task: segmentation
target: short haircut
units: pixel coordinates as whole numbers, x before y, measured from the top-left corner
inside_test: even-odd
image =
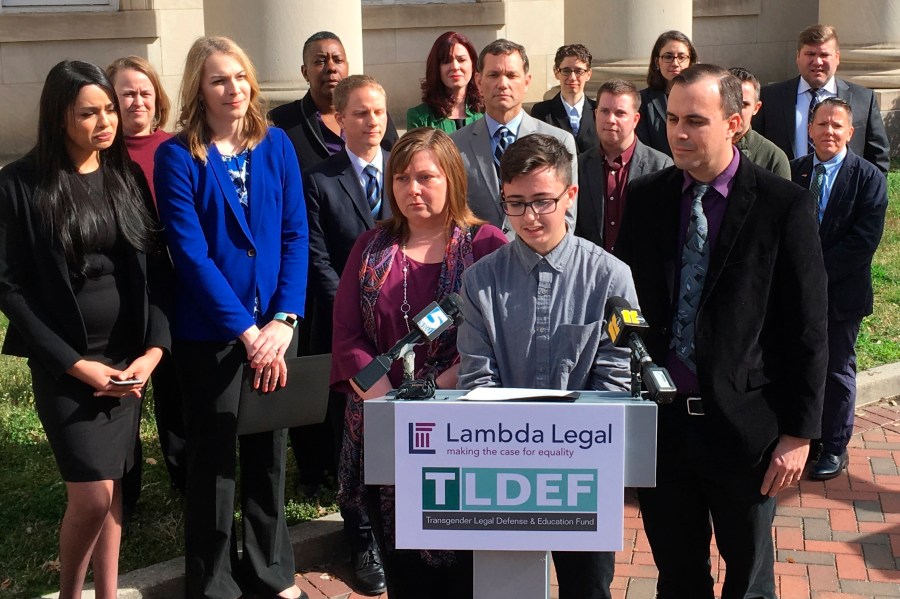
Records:
[[[690,85],[698,82],[706,78],[716,79],[721,100],[721,106],[724,118],[728,118],[735,114],[740,114],[742,110],[743,98],[740,80],[728,71],[717,65],[700,63],[683,70],[673,81],[674,85],[681,84]]]
[[[154,122],[152,126],[152,131],[156,130],[167,123],[171,105],[168,97],[160,82],[159,76],[147,59],[134,55],[115,59],[105,70],[107,76],[115,87],[116,76],[120,70],[130,69],[143,73],[149,80],[154,89],[155,97],[155,105]]]
[[[373,77],[366,75],[351,75],[340,81],[333,91],[333,101],[336,111],[342,113],[346,108],[351,93],[356,90],[366,87],[370,87],[375,89],[381,93],[386,98],[386,93],[382,85],[377,82]]]
[[[658,37],[653,47],[648,68],[647,83],[651,89],[660,90],[665,90],[667,86],[667,82],[660,71],[657,60],[662,49],[668,42],[675,41],[683,43],[688,49],[690,60],[690,65],[695,65],[698,61],[698,54],[688,35],[674,29],[663,33]]]
[[[824,99],[815,106],[812,113],[813,119],[821,107],[828,106],[835,108],[841,108],[846,111],[851,125],[852,125],[853,116],[852,109],[849,103],[842,99],[837,97],[829,97]]]
[[[808,27],[799,33],[797,46],[798,52],[806,45],[820,45],[832,40],[834,40],[836,47],[840,47],[836,29],[833,26],[821,24],[817,24]]]
[[[339,37],[335,34],[329,31],[319,31],[310,36],[304,43],[302,50],[302,64],[306,65],[307,52],[310,46],[318,41],[329,40],[334,40],[343,47],[343,45]]]
[[[490,43],[483,49],[479,55],[477,65],[477,72],[482,73],[484,68],[484,57],[489,54],[494,56],[507,55],[518,53],[523,61],[523,69],[526,74],[529,72],[529,61],[524,46],[505,39],[499,39]]]
[[[596,97],[598,101],[603,93],[607,93],[616,96],[629,95],[632,99],[636,113],[640,109],[641,103],[641,98],[640,93],[635,85],[631,82],[619,79],[613,79],[603,82],[600,86]]]
[[[543,168],[550,168],[556,171],[558,179],[568,187],[572,184],[572,166],[573,156],[561,141],[552,136],[544,134],[531,134],[522,137],[508,147],[503,154],[500,162],[501,180],[505,183],[509,183],[517,177],[522,176]]]
[[[759,80],[754,74],[744,67],[733,67],[728,69],[728,72],[735,76],[741,83],[748,82],[752,84],[754,88],[756,101],[759,101],[761,88]]]
[[[571,44],[562,46],[556,52],[554,60],[554,69],[558,70],[563,60],[568,57],[575,57],[578,61],[583,62],[590,68],[592,60],[592,56],[589,50],[583,44]]]
[[[474,215],[467,202],[468,193],[466,172],[460,153],[449,135],[440,130],[427,127],[421,127],[409,131],[398,140],[391,150],[384,177],[385,193],[391,208],[392,216],[378,224],[402,240],[408,239],[409,233],[408,221],[400,209],[393,192],[393,181],[395,176],[407,170],[415,155],[424,151],[430,152],[446,178],[447,186],[446,208],[447,214],[447,228],[450,232],[454,226],[465,228],[484,223]]]

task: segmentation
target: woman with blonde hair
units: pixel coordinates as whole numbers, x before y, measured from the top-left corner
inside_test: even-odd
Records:
[[[178,135],[159,146],[155,176],[158,206],[178,280],[173,331],[173,356],[185,404],[188,464],[185,517],[186,589],[188,598],[235,599],[248,592],[270,597],[296,598],[305,596],[294,583],[293,552],[284,516],[285,429],[237,437],[237,415],[244,364],[250,362],[253,386],[267,392],[287,384],[285,357],[304,309],[308,250],[306,214],[299,168],[293,147],[282,130],[267,127],[255,72],[244,50],[223,36],[198,38],[188,53],[182,84]],[[238,559],[233,515],[239,450],[243,555]]]
[[[394,487],[364,487],[363,469],[363,400],[381,396],[402,383],[402,370],[399,362],[365,393],[351,379],[376,356],[385,352],[411,329],[408,320],[429,304],[459,290],[464,269],[507,242],[501,230],[478,220],[467,206],[467,180],[461,157],[450,137],[440,129],[418,128],[404,135],[391,151],[384,180],[392,216],[360,236],[352,250],[339,283],[334,306],[333,354],[331,384],[336,390],[351,393],[345,413],[345,430],[339,470],[340,484],[339,502],[356,501],[358,509],[368,511],[384,564],[388,593],[391,599],[445,597],[472,597],[471,553],[397,550],[394,546]],[[416,378],[433,375],[438,388],[455,388],[459,359],[456,349],[456,327],[452,327],[432,343],[416,348]]]

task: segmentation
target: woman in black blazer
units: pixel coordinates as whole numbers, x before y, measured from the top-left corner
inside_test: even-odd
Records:
[[[698,62],[698,53],[688,37],[680,31],[671,30],[663,33],[657,38],[652,51],[647,76],[648,87],[641,91],[640,119],[635,130],[637,137],[646,145],[671,157],[672,153],[668,142],[666,126],[667,99],[674,79],[684,70]]]
[[[2,352],[27,358],[32,376],[35,405],[67,489],[68,503],[60,530],[60,598],[80,597],[88,564],[92,564],[97,597],[116,597],[121,518],[121,478],[133,463],[143,386],[170,343],[168,322],[154,292],[166,276],[166,257],[156,244],[149,192],[141,171],[128,160],[119,123],[119,107],[112,86],[101,69],[85,62],[64,61],[50,69],[41,95],[37,145],[29,154],[0,171],[0,307],[10,320]]]

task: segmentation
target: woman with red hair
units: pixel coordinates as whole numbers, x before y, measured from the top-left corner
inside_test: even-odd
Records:
[[[438,37],[429,53],[426,66],[426,76],[422,81],[422,104],[409,109],[407,113],[407,129],[411,130],[418,127],[430,127],[451,133],[483,117],[483,101],[473,77],[477,60],[477,53],[473,44],[466,36],[460,33],[449,31]]]

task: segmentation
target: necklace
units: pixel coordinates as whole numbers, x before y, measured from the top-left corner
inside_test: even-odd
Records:
[[[406,243],[404,242],[401,246],[402,259],[403,289],[403,301],[400,307],[406,327],[408,332],[410,332],[409,318],[409,314],[411,306],[408,301],[407,291],[408,281],[407,281],[409,266],[409,262],[406,255]]]

